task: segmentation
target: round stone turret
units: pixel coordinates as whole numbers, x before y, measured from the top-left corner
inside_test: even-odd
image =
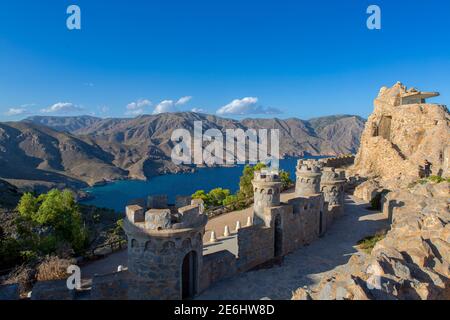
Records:
[[[142,207],[135,205],[126,207],[126,216],[123,227],[128,239],[128,269],[130,273],[146,285],[135,286],[138,292],[133,292],[133,297],[140,299],[180,299],[194,296],[198,292],[200,272],[202,266],[203,246],[203,238],[207,217],[203,212],[203,206],[195,201],[190,205],[177,209],[151,209],[145,212]]]
[[[344,184],[346,180],[345,177],[345,171],[328,167],[323,169],[321,180],[321,191],[323,192],[325,201],[328,202],[329,206],[342,206],[343,208],[345,195],[344,192]]]
[[[305,197],[316,194],[320,193],[321,170],[319,162],[310,160],[299,160],[297,165],[296,174],[296,184],[295,191],[297,196],[301,197]]]
[[[255,225],[264,224],[264,214],[265,208],[275,207],[280,205],[280,196],[281,188],[282,184],[278,172],[274,171],[270,171],[262,170],[254,173],[254,178],[252,182],[253,186],[254,196],[254,216],[253,221]]]

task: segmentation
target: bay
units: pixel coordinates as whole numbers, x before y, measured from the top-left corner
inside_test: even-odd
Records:
[[[218,187],[228,189],[233,193],[239,189],[239,179],[245,166],[239,165],[231,167],[202,168],[193,173],[169,174],[156,176],[147,181],[133,180],[124,180],[85,189],[92,197],[86,200],[82,201],[83,204],[94,205],[98,207],[109,208],[119,212],[123,212],[128,202],[133,199],[141,198],[145,198],[150,195],[159,195],[168,194],[169,203],[175,203],[175,199],[177,195],[190,195],[199,190],[205,190],[206,192]],[[280,160],[280,168],[290,173],[291,180],[295,180],[295,170],[298,158],[287,158]],[[321,158],[319,157],[307,157],[310,158]]]

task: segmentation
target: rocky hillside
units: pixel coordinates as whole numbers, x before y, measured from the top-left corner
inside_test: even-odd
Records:
[[[346,300],[450,300],[450,212],[448,208],[449,204],[450,184],[446,182],[440,183],[417,184],[410,189],[403,189],[392,192],[387,196],[384,208],[385,216],[392,224],[384,239],[380,240],[368,254],[362,252],[351,257],[348,263],[341,268],[334,274],[324,279],[315,287],[311,290],[299,289],[294,293],[293,299]]]
[[[425,99],[439,95],[432,92],[420,92],[414,88],[408,89],[399,82],[391,88],[383,87],[375,101],[375,110],[368,120],[364,131],[354,167],[348,172],[348,176],[355,174],[362,176],[367,180],[356,187],[354,196],[370,203],[373,208],[382,207],[390,229],[362,240],[359,252],[351,257],[348,263],[338,268],[317,285],[310,288],[300,288],[294,294],[293,299],[346,300],[435,300],[439,299],[446,300],[450,299],[450,201],[450,180],[442,177],[449,177],[449,166],[450,116],[445,106],[426,103]],[[425,159],[432,163],[431,172],[426,173],[427,178],[422,179]]]
[[[76,188],[82,187],[105,179],[119,179],[127,177],[127,172],[113,164],[114,156],[104,151],[91,140],[74,136],[70,134],[56,131],[47,127],[23,122],[0,123],[0,178],[20,187],[25,186],[44,190],[54,186],[70,186]]]
[[[102,119],[88,116],[76,117],[32,117],[20,122],[0,123],[0,177],[18,186],[49,188],[58,185],[68,185],[76,188],[106,181],[131,178],[136,179],[147,179],[155,174],[192,170],[191,167],[174,165],[171,160],[171,154],[174,143],[170,140],[172,131],[178,128],[183,128],[193,132],[194,121],[202,121],[204,131],[214,128],[224,133],[226,129],[271,129],[275,128],[280,130],[280,151],[283,156],[324,155],[334,155],[355,153],[359,144],[359,138],[364,125],[364,120],[356,116],[345,115],[320,118],[307,121],[293,118],[285,120],[275,119],[246,119],[241,121],[203,114],[185,112],[142,116],[132,119]]]
[[[71,133],[84,128],[91,126],[97,122],[101,120],[101,118],[89,116],[77,116],[69,117],[47,116],[31,116],[22,121],[47,126],[58,131],[69,132]]]
[[[353,172],[362,176],[380,179],[385,187],[394,187],[405,186],[423,175],[424,164],[426,160],[432,164],[432,175],[446,176],[450,175],[449,169],[450,153],[450,114],[445,106],[423,102],[426,98],[437,94],[420,92],[413,88],[408,89],[400,83],[396,83],[392,88],[383,87],[374,102],[375,110],[368,120],[361,138],[361,146],[357,155]],[[419,97],[417,101],[406,99],[415,96]]]
[[[3,208],[12,209],[16,207],[19,200],[21,196],[21,194],[16,187],[3,180],[0,180],[0,208]]]

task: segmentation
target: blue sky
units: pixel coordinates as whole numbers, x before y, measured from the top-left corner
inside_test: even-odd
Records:
[[[133,116],[142,112],[149,114],[160,111],[189,110],[195,109],[237,118],[243,117],[232,113],[235,107],[243,106],[247,117],[297,117],[305,119],[332,114],[355,114],[367,117],[373,109],[373,100],[382,85],[393,85],[398,79],[408,86],[441,92],[441,96],[432,101],[448,104],[450,97],[450,2],[446,0],[415,1],[407,0],[386,1],[376,0],[309,1],[259,0],[163,0],[141,1],[73,0],[5,1],[0,3],[0,121],[17,120],[33,114],[56,115],[93,114],[104,117],[118,117]],[[66,9],[71,3],[81,7],[82,30],[69,31],[66,26]],[[366,9],[371,4],[378,4],[382,11],[382,30],[368,30]]]

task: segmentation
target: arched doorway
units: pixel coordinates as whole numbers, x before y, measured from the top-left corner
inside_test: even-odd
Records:
[[[282,233],[281,216],[279,215],[277,215],[275,219],[275,223],[274,228],[275,226],[274,243],[274,256],[277,257],[281,256],[282,254]]]
[[[195,251],[191,251],[184,257],[182,267],[182,299],[189,299],[194,297],[197,292],[197,254]]]

